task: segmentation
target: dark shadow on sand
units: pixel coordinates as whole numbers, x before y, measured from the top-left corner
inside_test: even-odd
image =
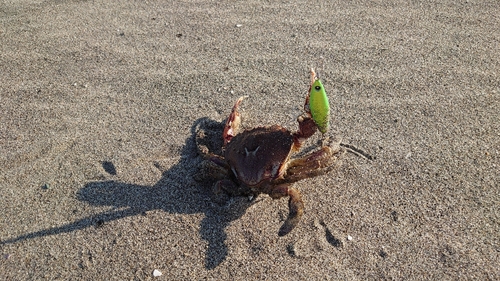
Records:
[[[211,187],[214,182],[196,182],[192,180],[198,171],[197,165],[202,159],[198,155],[196,145],[196,134],[198,129],[204,130],[208,137],[213,140],[213,150],[222,143],[221,137],[224,124],[205,118],[201,118],[194,123],[191,129],[191,135],[187,140],[182,150],[179,162],[163,173],[161,178],[154,186],[145,186],[113,181],[90,182],[80,189],[77,195],[80,200],[96,206],[113,206],[113,210],[90,216],[66,225],[25,234],[14,238],[2,240],[0,245],[13,243],[36,238],[70,232],[94,226],[99,227],[111,221],[131,216],[141,215],[150,210],[161,209],[172,214],[185,214],[204,213],[205,217],[201,223],[200,230],[201,237],[208,242],[209,246],[206,254],[205,265],[206,269],[213,269],[226,259],[228,252],[225,242],[226,238],[225,228],[234,220],[240,218],[255,201],[250,202],[246,197],[232,198],[221,205],[212,200]],[[106,171],[114,170],[113,164],[106,161],[103,167]]]

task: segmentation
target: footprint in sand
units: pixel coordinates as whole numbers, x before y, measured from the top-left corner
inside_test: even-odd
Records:
[[[306,258],[315,256],[331,249],[336,249],[341,250],[344,244],[340,237],[344,237],[336,232],[331,230],[324,221],[314,221],[314,222],[311,228],[313,231],[306,232],[309,234],[301,238],[295,242],[288,245],[287,250],[289,254],[294,257],[302,258]]]

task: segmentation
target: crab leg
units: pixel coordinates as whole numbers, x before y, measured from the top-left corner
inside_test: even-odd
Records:
[[[287,234],[295,228],[300,220],[303,214],[304,210],[304,204],[301,195],[299,191],[293,188],[289,188],[287,183],[282,185],[274,186],[272,190],[268,193],[272,199],[276,199],[287,196],[289,196],[289,213],[288,217],[284,223],[281,227],[278,233],[279,236],[283,236]]]
[[[223,134],[224,144],[224,146],[231,141],[231,140],[237,133],[239,127],[241,123],[241,117],[239,111],[239,107],[243,99],[247,98],[249,96],[241,96],[236,102],[232,109],[231,113],[228,118],[226,122]]]
[[[293,159],[289,162],[282,183],[292,183],[303,179],[317,176],[325,173],[336,166],[334,163],[341,163],[337,161],[341,155],[345,153],[345,149],[340,147],[340,141],[336,141],[334,142],[330,141],[321,147],[321,149],[314,151],[300,158]]]

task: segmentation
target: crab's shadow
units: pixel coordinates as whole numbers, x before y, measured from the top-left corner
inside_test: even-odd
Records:
[[[202,159],[198,155],[196,144],[196,135],[199,130],[203,130],[208,141],[205,145],[210,146],[215,150],[220,148],[222,131],[224,124],[205,118],[201,118],[194,123],[191,129],[191,135],[187,140],[182,150],[179,162],[163,172],[160,180],[152,186],[139,185],[115,181],[109,181],[89,182],[77,192],[78,200],[84,201],[96,206],[112,206],[113,210],[87,217],[69,224],[22,235],[11,239],[1,241],[0,244],[8,244],[24,240],[70,232],[90,227],[103,227],[107,222],[131,216],[142,215],[149,211],[159,209],[172,214],[185,214],[204,213],[205,217],[202,221],[199,229],[201,238],[208,242],[208,247],[205,259],[205,268],[210,269],[216,268],[226,258],[228,251],[225,241],[226,237],[225,228],[234,220],[240,218],[255,201],[251,202],[245,198],[231,198],[232,204],[224,204],[214,202],[210,189],[213,182],[200,182],[194,180],[198,172],[198,165]],[[112,167],[112,163],[103,161],[103,168],[107,171]]]

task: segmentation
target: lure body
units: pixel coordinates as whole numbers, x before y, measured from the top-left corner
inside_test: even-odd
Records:
[[[321,82],[316,76],[313,81],[310,88],[309,99],[309,108],[313,119],[321,133],[326,133],[329,127],[329,116],[330,110],[328,98]]]

